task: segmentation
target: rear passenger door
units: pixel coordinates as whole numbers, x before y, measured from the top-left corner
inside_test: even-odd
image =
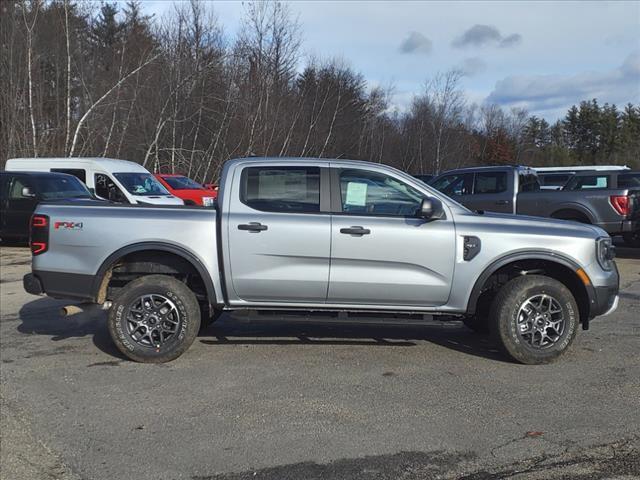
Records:
[[[257,303],[280,302],[322,303],[326,301],[329,275],[331,222],[328,191],[328,169],[312,165],[287,166],[249,164],[239,167],[234,173],[227,212],[226,230],[230,272],[226,272],[237,300],[230,299],[232,304],[241,301]],[[322,186],[328,192],[321,196]]]
[[[504,213],[514,213],[514,194],[513,190],[514,182],[513,172],[506,170],[479,171],[474,174],[473,187],[473,194],[464,198],[464,205],[473,210],[481,210]]]

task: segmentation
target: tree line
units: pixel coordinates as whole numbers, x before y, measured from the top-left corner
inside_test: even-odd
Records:
[[[593,98],[570,108],[565,117],[551,124],[520,109],[506,110],[497,105],[469,103],[461,86],[462,73],[455,70],[432,75],[404,112],[392,107],[393,88],[369,87],[363,76],[343,60],[303,57],[302,27],[288,5],[276,1],[247,3],[238,33],[229,39],[208,4],[195,0],[174,5],[172,12],[158,19],[145,15],[138,2],[97,4],[80,0],[8,0],[1,3],[0,165],[13,156],[103,156],[133,160],[153,171],[180,172],[204,183],[217,180],[223,161],[240,156],[296,156],[350,158],[386,163],[413,173],[432,173],[467,165],[498,164],[557,165],[584,164],[623,164],[640,167],[640,106],[601,105]]]

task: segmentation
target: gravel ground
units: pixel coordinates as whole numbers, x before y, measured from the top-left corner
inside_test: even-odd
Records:
[[[31,265],[27,249],[3,247],[0,251],[1,478],[6,479],[327,479],[398,479],[455,478],[476,479],[628,479],[640,476],[640,251],[620,248],[618,261],[623,290],[619,309],[614,315],[594,321],[587,332],[580,331],[569,353],[552,366],[522,366],[505,361],[484,337],[473,334],[458,322],[387,326],[365,325],[341,326],[271,318],[267,320],[225,317],[201,334],[189,351],[173,364],[143,365],[127,361],[112,347],[101,311],[62,319],[56,313],[65,302],[27,295],[20,281]]]

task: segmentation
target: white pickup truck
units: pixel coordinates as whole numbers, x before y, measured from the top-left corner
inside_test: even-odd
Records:
[[[580,325],[587,330],[591,318],[615,311],[618,299],[618,276],[610,237],[598,227],[557,220],[500,214],[476,214],[418,180],[393,168],[367,162],[324,159],[251,158],[230,161],[223,166],[217,208],[118,205],[40,204],[31,220],[32,271],[23,281],[27,292],[74,299],[109,307],[108,326],[116,346],[131,359],[144,362],[165,362],[180,356],[193,342],[201,325],[213,320],[224,310],[272,310],[418,313],[462,319],[472,330],[488,330],[505,353],[517,361],[530,364],[550,362],[568,349]]]

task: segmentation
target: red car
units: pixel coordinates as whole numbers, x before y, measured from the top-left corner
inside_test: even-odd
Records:
[[[217,198],[217,191],[211,190],[204,187],[200,184],[185,176],[177,174],[154,174],[157,179],[168,189],[171,194],[183,200],[186,205],[193,205],[212,206]]]

